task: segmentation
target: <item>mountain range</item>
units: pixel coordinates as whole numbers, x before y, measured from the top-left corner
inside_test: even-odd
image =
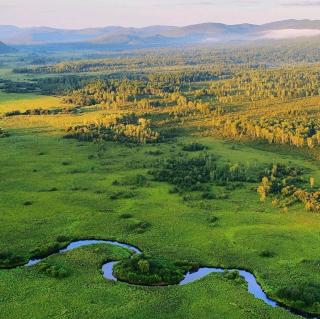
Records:
[[[22,28],[14,26],[0,26],[0,41],[14,47],[25,46],[36,46],[82,48],[123,49],[134,48],[157,47],[163,47],[185,45],[219,43],[228,43],[259,40],[274,39],[286,39],[291,38],[320,36],[320,20],[285,20],[261,25],[249,24],[244,24],[230,25],[219,23],[206,23],[186,26],[182,27],[172,26],[154,26],[139,28],[130,28],[114,26],[99,28],[91,28],[76,30],[50,28],[48,27],[40,27]]]
[[[0,54],[9,53],[16,51],[16,50],[6,45],[2,42],[0,40]]]

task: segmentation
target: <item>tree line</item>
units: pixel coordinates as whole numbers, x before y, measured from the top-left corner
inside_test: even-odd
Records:
[[[112,119],[103,119],[96,123],[92,123],[72,126],[68,128],[65,138],[74,138],[83,141],[112,141],[122,143],[140,144],[155,143],[159,142],[161,137],[159,133],[154,131],[150,128],[151,124],[151,121],[144,118],[140,118],[133,114],[128,114],[120,117],[116,117]]]

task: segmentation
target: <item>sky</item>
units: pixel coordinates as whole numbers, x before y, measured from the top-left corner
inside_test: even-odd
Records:
[[[79,0],[0,0],[0,25],[14,25],[26,27],[33,26],[45,26],[74,29],[115,25],[138,27],[154,25],[175,25],[179,26],[207,22],[220,22],[229,24],[246,23],[254,23],[258,24],[285,19],[320,19],[320,0],[197,0]]]

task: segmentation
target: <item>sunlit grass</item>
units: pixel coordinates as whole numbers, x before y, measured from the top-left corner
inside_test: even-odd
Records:
[[[45,96],[33,94],[7,93],[0,91],[0,114],[3,113],[16,110],[24,111],[28,109],[42,108],[43,109],[56,108],[60,107],[64,105],[62,98],[59,97]]]

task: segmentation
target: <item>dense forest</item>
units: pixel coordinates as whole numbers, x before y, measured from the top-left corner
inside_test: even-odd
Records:
[[[315,40],[301,39],[302,40],[276,42],[269,44],[262,43],[260,44],[228,46],[219,45],[215,48],[210,47],[206,48],[201,47],[189,48],[182,50],[167,49],[136,51],[128,53],[119,53],[117,58],[91,59],[86,61],[82,60],[74,62],[62,62],[58,64],[17,68],[13,70],[16,73],[33,73],[37,74],[60,73],[71,73],[100,72],[104,71],[113,72],[135,73],[143,70],[150,71],[155,68],[169,69],[176,68],[184,69],[197,65],[204,70],[208,70],[215,69],[215,66],[228,66],[232,65],[253,67],[264,66],[268,67],[294,64],[315,63],[320,62],[319,53],[319,40]]]

